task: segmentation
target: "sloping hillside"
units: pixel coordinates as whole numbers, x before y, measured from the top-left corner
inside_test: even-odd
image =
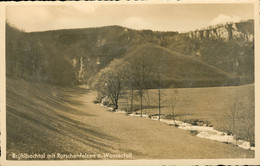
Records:
[[[6,86],[7,88],[6,95],[6,111],[7,117],[6,122],[7,130],[7,158],[10,159],[11,153],[21,152],[36,153],[57,152],[64,153],[73,151],[75,144],[73,135],[67,136],[63,135],[66,130],[70,131],[77,126],[81,124],[79,121],[74,121],[72,117],[79,116],[90,116],[87,113],[77,108],[83,104],[73,99],[73,95],[79,95],[86,92],[82,89],[65,87],[67,88],[36,83],[32,84],[22,80],[10,79],[7,78]],[[86,129],[85,132],[92,133],[94,131]]]
[[[239,82],[238,77],[223,71],[211,65],[205,63],[194,58],[185,56],[185,55],[175,52],[163,47],[153,44],[144,44],[137,49],[126,55],[126,56],[123,60],[133,64],[142,61],[145,65],[149,66],[153,66],[154,79],[157,79],[157,72],[159,72],[161,81],[162,87],[169,87],[174,84],[174,86],[179,87],[191,87],[214,86],[236,85],[240,83]]]

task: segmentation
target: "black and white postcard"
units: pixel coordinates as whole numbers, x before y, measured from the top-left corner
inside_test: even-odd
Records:
[[[181,1],[174,1],[64,2],[11,2],[1,3],[1,101],[1,159],[2,165],[97,165],[151,165],[224,164],[259,164],[259,120],[259,99],[259,53],[259,2],[254,0],[226,1]]]

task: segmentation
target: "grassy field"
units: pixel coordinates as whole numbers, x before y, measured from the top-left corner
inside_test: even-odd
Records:
[[[138,117],[132,117],[107,111],[106,108],[93,103],[97,93],[81,88],[72,88],[33,83],[29,83],[25,81],[11,79],[7,78],[7,104],[6,113],[7,117],[6,121],[7,125],[7,159],[12,160],[12,153],[26,153],[30,154],[39,153],[59,153],[66,154],[70,153],[75,154],[83,153],[94,154],[99,154],[108,153],[113,154],[132,153],[132,159],[182,159],[221,158],[250,158],[254,157],[254,151],[246,150],[235,146],[201,138],[194,136],[190,132],[179,129],[160,122]],[[101,158],[104,159],[119,159],[117,158]]]
[[[196,88],[187,88],[165,89],[161,90],[161,111],[162,117],[166,117],[171,114],[170,99],[177,90],[177,102],[175,108],[175,119],[184,121],[192,119],[195,120],[209,121],[215,129],[224,131],[228,128],[228,124],[231,120],[228,116],[228,112],[230,112],[230,107],[236,100],[238,97],[242,103],[243,107],[240,111],[240,114],[235,117],[237,125],[240,131],[239,131],[241,139],[246,139],[245,125],[249,119],[252,123],[252,127],[250,129],[251,139],[254,140],[254,97],[254,86],[252,83],[251,85],[224,87]],[[158,114],[158,90],[149,90],[145,92],[143,103],[143,113],[147,114],[152,115]],[[134,108],[139,110],[135,111],[140,114],[140,100],[137,94],[134,101]],[[127,99],[120,99],[120,107],[122,108],[127,107]],[[130,99],[128,102],[128,107],[130,107]],[[246,115],[248,119],[244,119]]]

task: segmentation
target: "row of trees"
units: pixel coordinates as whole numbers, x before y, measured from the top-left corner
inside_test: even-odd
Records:
[[[160,121],[160,111],[161,109],[163,92],[161,82],[160,65],[157,66],[151,65],[145,61],[141,58],[132,62],[128,62],[117,59],[111,63],[105,68],[100,71],[94,84],[95,88],[98,92],[99,97],[103,97],[107,96],[113,106],[114,110],[118,109],[118,102],[120,98],[127,92],[127,96],[130,101],[129,111],[132,112],[133,110],[133,104],[136,97],[138,97],[140,105],[139,106],[141,116],[143,116],[144,95],[147,95],[149,101],[149,94],[148,90],[152,87],[157,87],[158,91],[158,100],[155,102],[158,103],[159,119]],[[173,96],[171,99],[171,110],[174,115],[174,108],[176,104],[177,96]]]

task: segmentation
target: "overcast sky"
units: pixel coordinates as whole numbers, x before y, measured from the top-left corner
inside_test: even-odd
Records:
[[[6,17],[9,23],[17,27],[18,28],[28,32],[35,31],[41,31],[58,29],[79,28],[97,27],[111,25],[118,25],[135,29],[149,29],[159,31],[178,31],[182,32],[207,27],[211,25],[233,21],[236,22],[253,18],[254,14],[253,4],[183,4],[153,4],[139,5],[135,4],[129,5],[106,5],[86,3],[88,5],[81,5],[47,6],[10,6],[6,7]]]

